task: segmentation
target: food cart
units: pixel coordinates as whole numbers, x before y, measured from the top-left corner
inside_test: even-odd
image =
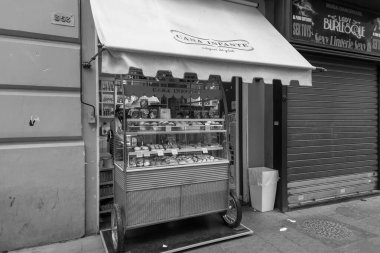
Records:
[[[124,101],[117,106],[121,115],[114,126],[115,202],[111,216],[112,239],[115,252],[123,251],[126,230],[192,217],[215,213],[219,213],[227,226],[238,227],[242,216],[240,204],[235,194],[229,190],[229,165],[227,119],[222,111],[224,106],[222,83],[215,76],[205,81],[199,81],[192,75],[179,79],[169,77],[147,78],[130,74],[120,76],[116,82],[120,84],[118,89],[116,101]]]

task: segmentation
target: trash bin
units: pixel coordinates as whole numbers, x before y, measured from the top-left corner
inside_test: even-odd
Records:
[[[276,193],[277,183],[279,179],[278,172],[279,171],[264,167],[256,167],[254,168],[248,168],[251,205],[254,209],[264,212],[273,210]]]

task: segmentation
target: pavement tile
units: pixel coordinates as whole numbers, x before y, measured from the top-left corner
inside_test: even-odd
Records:
[[[355,221],[351,223],[352,225],[364,230],[366,230],[366,231],[374,234],[380,236],[380,226],[379,221],[377,221],[370,217],[366,219],[358,221]],[[380,250],[379,251],[380,253]]]
[[[261,238],[257,236],[251,236],[250,238],[246,237],[250,240],[246,240],[240,244],[230,244],[232,245],[225,244],[221,245],[223,251],[221,252],[236,253],[275,253],[279,252],[280,253],[274,246]]]
[[[337,213],[334,214],[329,216],[330,217],[335,219],[344,223],[350,224],[354,222],[360,221],[365,219],[361,218],[359,219],[355,217],[345,215],[341,215],[343,214],[337,212]]]
[[[264,213],[248,217],[248,223],[256,232],[257,236],[261,237],[269,242],[281,252],[334,252],[333,248],[324,244],[317,239],[309,236],[305,233],[296,229],[297,221],[298,222],[311,214],[321,213],[319,211],[312,208],[300,210],[285,213],[285,214],[278,212]],[[334,208],[330,207],[328,208],[322,208],[328,213],[333,213]],[[278,231],[282,227],[287,227],[288,231],[283,232]],[[291,222],[287,219],[295,220],[296,224]],[[252,219],[256,220],[253,223]]]
[[[280,232],[278,228],[277,230],[273,229],[273,232],[262,233],[258,233],[258,235],[257,236],[262,238],[272,245],[280,252],[286,253],[290,252],[295,253],[305,253],[309,252],[288,238],[287,238],[285,234],[290,232],[292,231],[288,231]]]
[[[322,213],[325,215],[331,214],[335,213],[335,209],[340,205],[335,204],[331,204],[333,205],[316,206],[308,208],[303,209],[299,209],[297,210],[300,214],[305,215],[317,215]],[[286,214],[288,214],[287,212]]]
[[[332,216],[331,217],[339,221],[343,222],[347,224],[350,224],[354,226],[374,234],[379,235],[380,235],[379,223],[378,219],[376,219],[372,217],[367,218],[358,220],[353,218],[344,216],[340,214],[336,214]]]
[[[101,239],[99,235],[96,236],[90,236],[75,240],[60,243],[56,243],[44,246],[13,251],[9,253],[101,253],[105,252]]]
[[[351,205],[347,206],[340,206],[336,208],[336,213],[337,213],[344,216],[352,218],[356,220],[364,219],[370,217],[371,217],[371,213],[367,210],[355,205]]]
[[[239,247],[244,244],[251,244],[252,242],[253,241],[259,239],[257,236],[252,235],[252,236],[243,237],[235,239],[224,241],[219,243],[219,246],[223,249],[237,247]]]
[[[290,218],[295,218],[303,216],[304,214],[301,213],[297,211],[289,211],[291,212],[286,212],[285,215]]]
[[[367,215],[375,215],[379,213],[378,207],[379,209],[380,205],[380,198],[370,197],[368,198],[363,198],[359,200],[355,200],[347,202],[341,203],[340,206],[343,206],[355,208],[360,212],[362,212]]]
[[[379,227],[380,229],[380,214],[378,216],[374,217],[370,217],[363,220],[363,223],[366,224],[376,227]],[[380,210],[378,211],[380,212]]]
[[[375,237],[377,238],[373,238],[359,241],[351,244],[345,245],[337,249],[337,252],[346,253],[379,253],[380,251],[379,247],[380,245],[380,237]]]
[[[275,253],[279,252],[278,250],[264,240],[257,236],[250,236],[241,238],[227,241],[202,247],[187,251],[185,252],[194,253],[201,253],[205,252],[210,253],[246,253],[259,253],[263,252],[268,253]]]

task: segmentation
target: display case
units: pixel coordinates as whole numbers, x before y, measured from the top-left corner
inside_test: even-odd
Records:
[[[121,88],[117,96],[122,97],[123,105],[117,108],[115,121],[113,125],[115,176],[115,206],[112,220],[113,238],[117,238],[117,226],[129,229],[185,218],[214,213],[221,213],[226,223],[233,227],[239,225],[241,217],[241,210],[235,210],[238,204],[236,197],[229,194],[229,168],[228,139],[226,127],[227,123],[223,111],[223,92],[221,82],[216,78],[201,82],[195,79],[153,78],[138,78],[126,74],[115,79]],[[117,223],[121,214],[123,225]],[[234,214],[228,213],[230,209],[234,209]]]

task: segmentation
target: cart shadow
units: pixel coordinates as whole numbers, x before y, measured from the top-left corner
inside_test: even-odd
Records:
[[[218,214],[212,214],[204,216],[177,221],[160,224],[131,230],[128,230],[125,235],[125,252],[133,253],[138,252],[144,253],[147,252],[165,252],[167,251],[174,252],[205,245],[217,242],[231,239],[252,234],[254,232],[242,225],[234,229],[227,227],[221,218]],[[103,230],[101,233],[106,251],[110,253],[113,252],[112,245],[111,234],[110,230]]]

